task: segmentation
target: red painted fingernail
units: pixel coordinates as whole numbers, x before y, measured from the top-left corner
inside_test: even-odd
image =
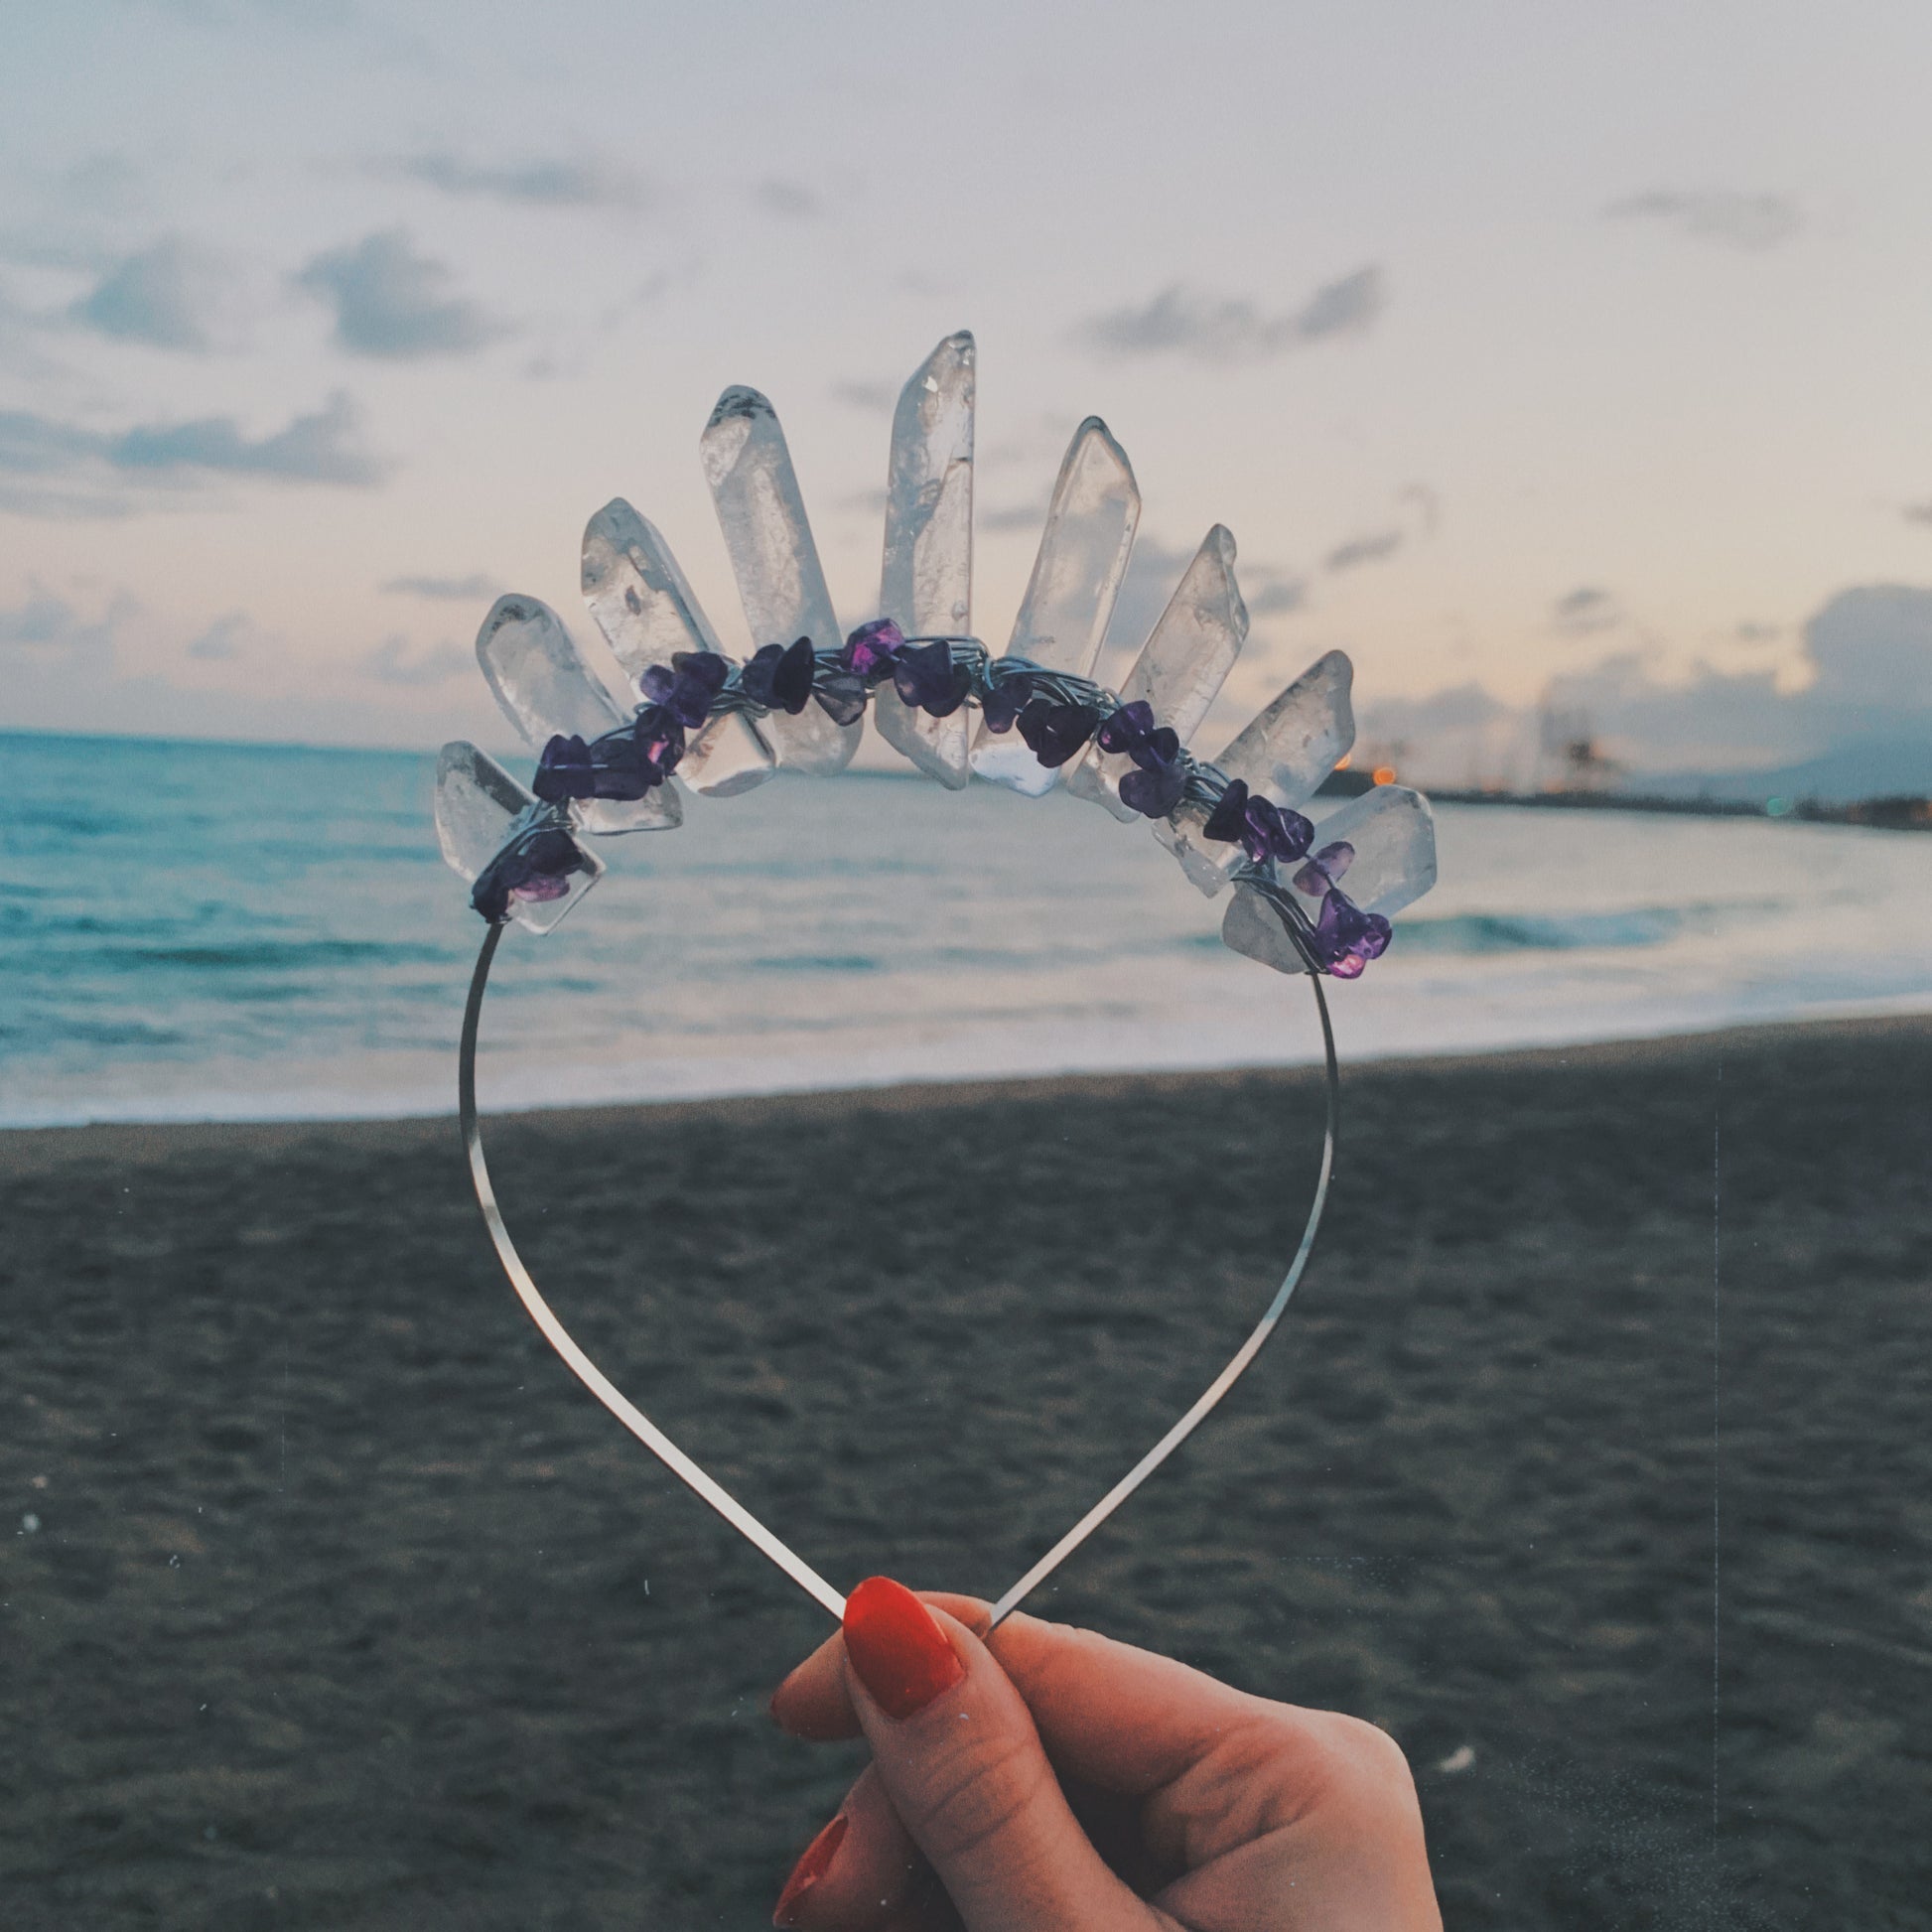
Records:
[[[909,1718],[963,1678],[964,1671],[948,1639],[919,1599],[908,1589],[888,1578],[871,1578],[849,1594],[843,1623],[847,1653],[867,1691],[889,1716],[901,1720]]]
[[[786,1881],[774,1910],[773,1925],[780,1928],[796,1926],[795,1909],[800,1900],[826,1873],[847,1832],[848,1820],[842,1812],[822,1829],[803,1853]]]

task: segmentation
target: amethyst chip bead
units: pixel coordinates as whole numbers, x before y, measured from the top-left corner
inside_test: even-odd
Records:
[[[1126,753],[1143,770],[1155,770],[1173,765],[1181,750],[1178,736],[1173,729],[1155,724],[1152,706],[1142,699],[1121,706],[1098,727],[1095,737],[1101,751],[1111,754]]]
[[[896,674],[896,666],[906,641],[900,626],[889,619],[881,619],[861,625],[848,636],[842,654],[843,668],[872,684]]]
[[[1117,788],[1122,801],[1148,818],[1166,818],[1176,808],[1185,792],[1186,774],[1180,763],[1180,738],[1172,728],[1155,725],[1152,706],[1142,699],[1121,706],[1096,729],[1095,741],[1102,753],[1128,755],[1137,768],[1122,774]]]
[[[1041,766],[1051,769],[1061,767],[1074,758],[1093,737],[1100,722],[1099,710],[1087,704],[1059,703],[1036,696],[1018,715],[1018,730]]]
[[[687,730],[698,730],[707,722],[713,701],[726,682],[730,667],[727,659],[712,651],[675,653],[670,667],[655,663],[646,669],[638,683],[645,700],[663,707]]]
[[[901,703],[938,719],[958,711],[970,692],[972,679],[967,667],[954,663],[950,643],[942,640],[918,647],[901,649],[895,661],[893,676],[895,690]],[[1012,716],[998,729],[1011,729]]]
[[[1240,844],[1255,865],[1301,858],[1308,850],[1312,838],[1312,824],[1299,813],[1252,794],[1245,780],[1232,779],[1202,826],[1202,836],[1209,841]]]
[[[1313,930],[1312,946],[1319,963],[1331,976],[1342,979],[1358,978],[1368,962],[1386,951],[1393,935],[1390,920],[1379,914],[1364,912],[1336,889],[1325,891]]]
[[[810,638],[801,636],[788,645],[768,644],[760,647],[741,670],[740,686],[747,698],[767,711],[782,711],[794,717],[803,712],[811,697],[816,661]]]
[[[612,736],[588,743],[578,735],[558,736],[547,742],[531,786],[536,796],[550,803],[592,799],[631,801],[642,798],[653,787],[663,782],[670,765],[656,765],[634,737]]]
[[[570,876],[591,871],[591,867],[568,834],[555,828],[533,832],[504,849],[476,879],[472,893],[472,905],[488,923],[499,924],[509,917],[512,900],[546,901],[563,897],[568,893]]]

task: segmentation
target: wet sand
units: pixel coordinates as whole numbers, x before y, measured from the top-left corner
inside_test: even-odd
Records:
[[[1283,1335],[1218,1418],[1034,1607],[1168,1650],[1261,1692],[1356,1712],[1389,1727],[1414,1762],[1451,1927],[1926,1927],[1932,1911],[1932,1023],[1869,1023],[1347,1072],[1343,1158],[1327,1232]],[[0,1918],[15,1932],[147,1926],[426,1928],[755,1927],[859,1759],[783,1740],[762,1701],[826,1621],[580,1394],[522,1317],[487,1249],[450,1121],[1,1134],[0,1438]],[[540,1281],[618,1382],[842,1586],[882,1569],[914,1583],[996,1592],[1128,1463],[1210,1375],[1266,1300],[1299,1227],[1320,1128],[1314,1079],[1276,1072],[928,1090],[522,1117],[490,1126],[498,1184]]]

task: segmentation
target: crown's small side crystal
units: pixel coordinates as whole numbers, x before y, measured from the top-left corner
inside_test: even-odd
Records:
[[[897,404],[891,442],[880,613],[910,636],[964,634],[970,630],[976,344],[969,332],[959,332],[943,341],[904,386]],[[890,682],[875,689],[875,718],[882,737],[919,768],[951,789],[969,784],[969,713],[962,707],[938,718],[903,702]]]
[[[1438,878],[1433,818],[1427,799],[1404,787],[1385,785],[1364,793],[1315,828],[1309,857],[1300,866],[1281,866],[1281,876],[1315,928],[1309,942],[1322,968],[1341,978],[1353,978],[1389,944],[1388,918],[1429,892]],[[1223,923],[1222,938],[1232,949],[1285,973],[1302,974],[1309,968],[1278,907],[1248,886],[1237,887]]]
[[[768,399],[754,389],[733,386],[723,393],[701,438],[701,458],[726,542],[755,650],[772,644],[788,646],[803,635],[819,650],[835,650],[843,643],[782,430]],[[782,766],[810,772],[833,773],[848,764],[864,732],[862,720],[841,726],[814,700],[794,715],[774,712],[759,725]]]
[[[1316,869],[1304,883],[1305,868],[1284,866],[1280,870],[1307,909],[1314,912],[1328,883],[1340,888],[1360,911],[1391,916],[1431,891],[1438,877],[1433,814],[1426,798],[1405,786],[1379,785],[1355,798],[1315,826],[1310,856]],[[1338,845],[1346,851],[1324,859]]]
[[[1223,920],[1222,939],[1233,950],[1286,974],[1305,974],[1309,967],[1289,932],[1278,909],[1260,894],[1245,886],[1236,888]]]
[[[1248,613],[1235,579],[1235,541],[1225,526],[1215,525],[1204,539],[1119,692],[1124,706],[1145,701],[1157,722],[1173,730],[1184,747],[1205,716],[1238,657],[1248,632]],[[1121,798],[1120,780],[1139,766],[1128,753],[1104,751],[1097,743],[1066,775],[1068,791],[1101,804],[1123,822],[1135,822],[1143,814]]]
[[[720,652],[718,639],[667,543],[655,526],[619,497],[594,514],[585,531],[582,559],[582,587],[588,607],[634,690],[651,665],[668,665],[678,652]],[[677,767],[677,778],[702,794],[726,797],[752,789],[775,772],[775,759],[760,733],[747,716],[733,711],[714,718],[689,744]]]
[[[1214,762],[1230,778],[1244,781],[1252,792],[1285,807],[1297,807],[1311,797],[1353,744],[1354,726],[1350,696],[1352,665],[1344,652],[1332,651],[1322,656],[1240,732]],[[1240,845],[1207,841],[1201,836],[1209,811],[1198,804],[1186,804],[1155,828],[1156,835],[1176,857],[1190,881],[1209,897],[1221,891],[1244,856]]]
[[[536,809],[536,799],[488,756],[467,742],[454,742],[443,747],[437,767],[435,813],[440,846],[447,863],[473,887],[521,825],[530,819]],[[595,853],[579,845],[575,857],[581,869],[548,881],[536,879],[508,893],[508,909],[513,920],[536,932],[553,928],[606,870]]]
[[[1128,561],[1140,513],[1140,495],[1128,458],[1099,419],[1090,417],[1077,429],[1058,476],[1034,569],[1005,656],[1085,677],[1094,667]],[[1041,765],[1025,742],[1011,733],[994,733],[983,720],[973,746],[970,765],[979,775],[1029,795],[1041,795],[1057,781],[1058,772]]]
[[[539,599],[508,594],[498,599],[483,621],[477,639],[478,660],[502,709],[530,745],[540,752],[553,736],[597,738],[626,723],[603,678],[595,672],[557,615]],[[603,834],[675,828],[681,821],[681,802],[672,786],[662,785],[636,800],[585,799],[573,808],[578,821],[588,833]]]

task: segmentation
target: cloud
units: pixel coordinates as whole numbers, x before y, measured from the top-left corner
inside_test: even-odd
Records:
[[[1036,501],[1029,504],[1017,504],[1000,507],[975,509],[976,527],[981,534],[998,534],[1039,530],[1043,525],[1047,508],[1046,501]]]
[[[474,302],[445,293],[452,276],[445,266],[416,252],[402,229],[372,233],[360,242],[317,255],[295,278],[296,284],[334,306],[336,344],[352,353],[398,359],[473,352],[502,333]]]
[[[213,270],[177,239],[168,238],[123,259],[69,310],[72,319],[108,337],[167,348],[197,350],[208,346],[207,323],[214,293]]]
[[[362,443],[356,412],[346,395],[338,391],[320,411],[295,418],[281,430],[250,438],[233,417],[221,416],[103,432],[26,411],[0,412],[0,478],[32,479],[32,487],[0,488],[0,504],[40,514],[115,512],[129,507],[124,487],[141,484],[181,484],[222,475],[361,487],[379,483],[388,470]],[[104,483],[122,484],[121,496],[100,494]]]
[[[1623,651],[1551,679],[1536,706],[1509,707],[1473,686],[1370,705],[1363,713],[1364,737],[1405,747],[1402,764],[1425,782],[1533,784],[1546,775],[1536,763],[1544,717],[1561,718],[1569,735],[1590,737],[1637,777],[1650,773],[1672,790],[1698,789],[1710,774],[1781,771],[1797,792],[1851,797],[1899,785],[1932,767],[1932,588],[1881,584],[1848,587],[1828,599],[1802,626],[1802,670],[1810,680],[1794,688],[1771,667],[1732,672],[1698,663],[1687,679],[1665,680],[1642,653]],[[1739,776],[1716,788],[1755,796],[1749,780]]]
[[[1386,279],[1380,266],[1370,264],[1316,290],[1300,309],[1270,316],[1248,298],[1211,296],[1174,283],[1139,307],[1131,305],[1090,319],[1077,333],[1089,347],[1114,355],[1177,353],[1211,365],[1222,366],[1268,358],[1326,339],[1366,334],[1387,305]]]
[[[751,190],[754,202],[766,212],[790,220],[812,220],[824,212],[820,197],[811,189],[796,181],[768,176],[760,181]]]
[[[1406,540],[1406,533],[1400,529],[1390,528],[1349,538],[1329,551],[1323,559],[1323,565],[1329,572],[1339,572],[1387,560],[1402,548]]]
[[[874,414],[893,409],[898,392],[895,385],[881,381],[845,380],[832,382],[829,392],[837,402],[856,410]]]
[[[27,647],[62,652],[90,649],[111,649],[116,611],[112,609],[100,619],[86,619],[74,605],[34,585],[24,603],[10,609],[0,609],[0,647]]]
[[[1424,536],[1434,536],[1440,528],[1442,512],[1441,498],[1437,491],[1425,483],[1415,483],[1404,486],[1396,492],[1398,502],[1415,512]]]
[[[533,158],[511,163],[470,161],[446,150],[432,150],[379,165],[381,172],[398,175],[454,197],[477,198],[547,207],[638,207],[648,200],[648,188],[641,177],[607,158]]]
[[[1775,193],[1657,190],[1632,195],[1607,206],[1602,214],[1609,220],[1644,220],[1666,224],[1689,238],[1753,251],[1770,249],[1798,235],[1803,225],[1803,214],[1793,200]]]
[[[1107,638],[1137,654],[1165,610],[1183,572],[1195,556],[1195,546],[1171,546],[1145,530],[1136,539],[1110,621]]]
[[[234,611],[217,618],[186,644],[189,657],[205,661],[226,661],[246,654],[263,643],[271,641],[244,612]]]
[[[404,576],[389,580],[381,586],[382,592],[431,600],[464,601],[490,599],[497,595],[499,587],[493,579],[481,572],[459,578],[446,578],[427,576]]]
[[[1904,506],[1902,512],[1906,520],[1918,524],[1932,526],[1932,499],[1922,502]]]
[[[1308,601],[1307,585],[1304,581],[1285,574],[1257,570],[1258,586],[1244,597],[1252,618],[1287,615],[1304,609]]]
[[[1623,614],[1615,597],[1604,588],[1586,585],[1578,587],[1557,599],[1552,609],[1552,621],[1555,628],[1566,635],[1579,636],[1591,634],[1615,627],[1623,621]]]
[[[1869,707],[1883,713],[1932,710],[1932,590],[1896,585],[1851,587],[1835,595],[1804,624],[1805,650],[1816,670],[1815,680],[1805,695],[1811,704],[1858,710]]]
[[[449,640],[419,650],[412,647],[401,634],[393,634],[372,647],[361,659],[360,667],[367,676],[385,684],[406,687],[419,687],[443,683],[474,668],[474,654]]]
[[[1775,642],[1785,635],[1785,625],[1753,621],[1741,621],[1733,628],[1730,634],[1731,641],[1753,645]]]

